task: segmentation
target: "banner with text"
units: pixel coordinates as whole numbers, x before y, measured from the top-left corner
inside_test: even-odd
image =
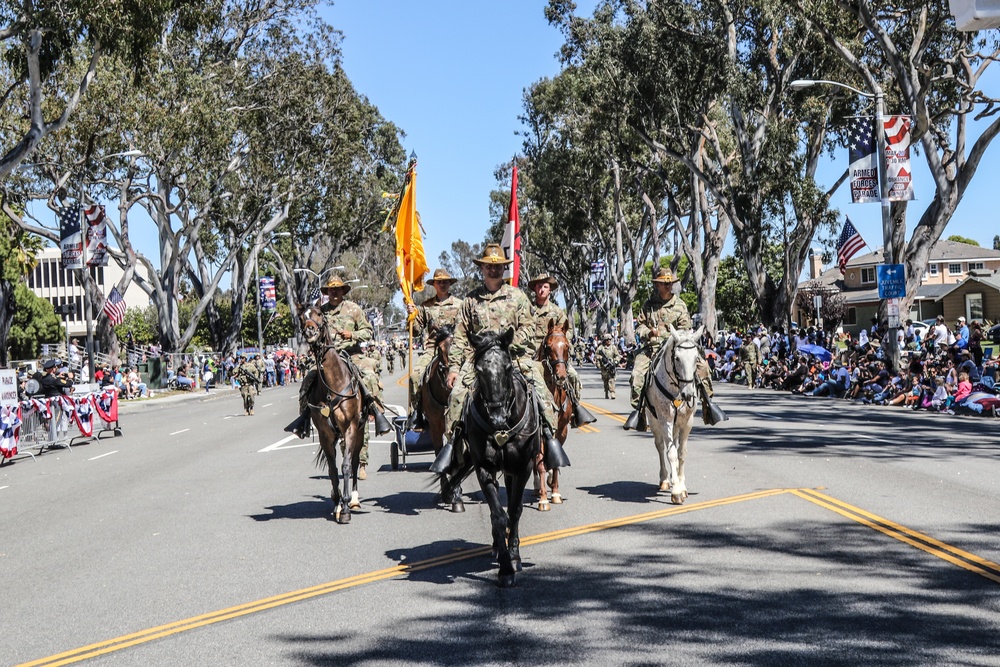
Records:
[[[913,200],[914,196],[910,158],[910,131],[912,119],[908,116],[885,116],[883,120],[886,144],[885,166],[888,185],[888,201],[906,201]]]
[[[83,269],[83,244],[80,221],[80,209],[78,205],[74,205],[60,208],[59,215],[61,262],[63,269]]]
[[[86,235],[87,243],[87,265],[93,267],[103,267],[108,265],[107,238],[107,228],[105,214],[105,207],[101,205],[95,205],[84,209],[87,225]]]
[[[260,295],[260,309],[270,311],[276,310],[276,295],[274,277],[261,277],[259,289]]]
[[[869,117],[855,117],[850,119],[847,129],[847,135],[849,151],[849,172],[852,203],[867,203],[880,201],[876,161],[877,150],[873,132],[873,119]]]

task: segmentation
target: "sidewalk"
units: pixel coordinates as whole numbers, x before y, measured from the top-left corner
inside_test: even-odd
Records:
[[[220,384],[206,392],[203,388],[192,390],[177,390],[173,391],[161,390],[152,390],[154,395],[152,398],[140,399],[129,401],[119,399],[119,414],[126,414],[147,409],[153,407],[177,404],[183,402],[213,400],[223,396],[230,396],[239,393],[229,384]]]

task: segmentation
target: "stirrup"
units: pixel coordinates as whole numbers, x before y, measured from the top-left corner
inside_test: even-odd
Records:
[[[645,410],[644,405],[640,404],[640,407],[632,411],[623,426],[624,430],[646,431],[646,427]]]
[[[561,444],[552,434],[548,434],[545,442],[544,463],[547,470],[554,470],[572,465]]]
[[[452,439],[448,439],[444,444],[442,448],[436,457],[430,468],[430,472],[437,474],[444,474],[450,466],[452,461],[454,450]]]
[[[300,438],[307,438],[311,436],[311,421],[307,412],[299,415],[296,419],[284,428],[284,431],[293,433]]]
[[[578,403],[574,405],[573,414],[573,419],[574,427],[579,427],[580,425],[593,423],[598,420],[585,408],[580,404]]]
[[[371,409],[374,419],[375,430],[377,435],[382,435],[393,430],[392,427],[381,411],[380,411],[373,405]]]
[[[702,405],[702,415],[704,423],[707,425],[713,426],[723,421],[727,421],[729,419],[725,412],[709,399],[706,399]]]

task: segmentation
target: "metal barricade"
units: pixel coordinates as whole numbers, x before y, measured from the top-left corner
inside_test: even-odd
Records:
[[[68,435],[70,416],[63,411],[62,407],[58,401],[51,401],[50,406],[51,418],[46,419],[38,408],[26,413],[22,412],[18,450],[27,453],[34,459],[35,455],[30,450],[35,449],[39,455],[47,448],[70,448],[70,439]]]

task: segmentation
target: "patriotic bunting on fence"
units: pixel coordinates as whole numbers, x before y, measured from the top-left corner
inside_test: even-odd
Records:
[[[53,418],[52,404],[57,401],[64,413],[70,415],[81,434],[86,437],[92,437],[94,429],[94,412],[103,421],[110,424],[118,422],[118,390],[114,387],[107,387],[102,391],[82,396],[63,396],[48,398],[28,398],[16,406],[3,406],[0,410],[0,460],[10,458],[18,454],[18,444],[24,419],[36,410],[42,420],[49,420]]]

